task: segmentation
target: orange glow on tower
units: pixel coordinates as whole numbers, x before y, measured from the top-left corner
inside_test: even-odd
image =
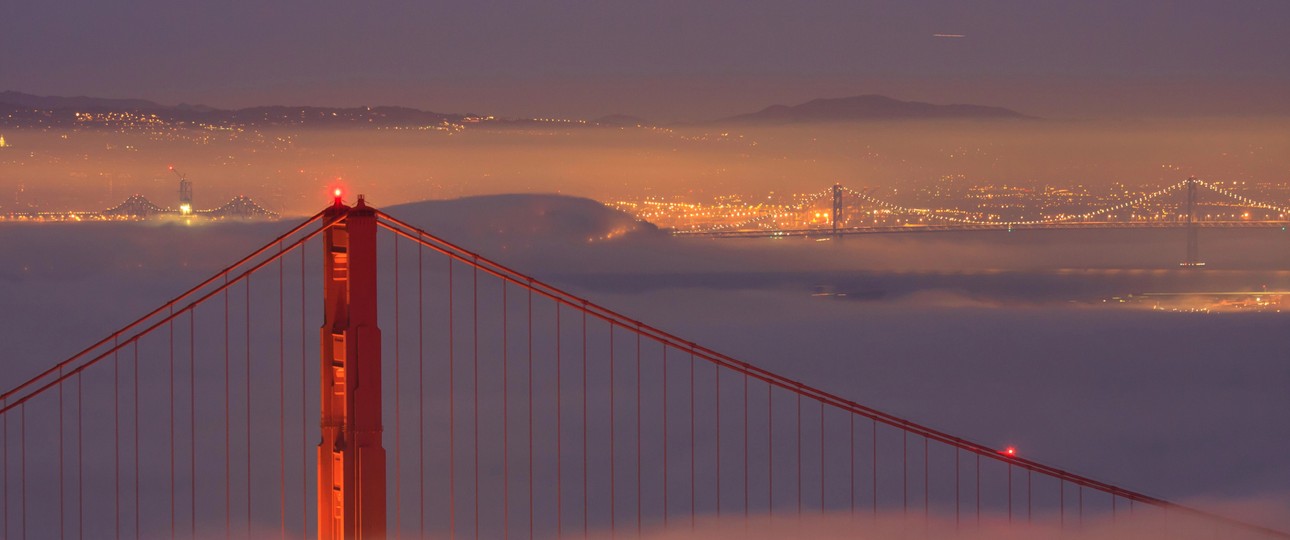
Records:
[[[337,203],[327,211],[329,220],[336,220],[324,234],[324,322],[321,332],[321,441],[318,448],[318,538],[327,540],[384,539],[386,532],[385,452],[382,446],[381,399],[381,334],[377,325],[376,214],[360,197],[355,207],[346,207],[339,199],[340,190],[336,189]]]

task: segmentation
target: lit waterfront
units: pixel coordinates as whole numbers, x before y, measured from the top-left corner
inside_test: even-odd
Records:
[[[619,198],[605,204],[667,229],[688,232],[809,229],[813,228],[910,227],[945,224],[986,225],[1035,225],[1065,222],[1119,223],[1141,224],[1186,222],[1188,215],[1185,196],[1173,193],[1186,184],[1130,187],[1117,183],[1101,190],[1082,186],[978,184],[947,176],[930,188],[904,190],[892,188],[868,188],[857,190],[839,184],[836,200],[841,212],[834,220],[832,190],[786,195],[718,195],[703,203],[678,197]],[[1290,183],[1204,182],[1217,195],[1196,200],[1195,219],[1201,222],[1283,222],[1289,214]]]

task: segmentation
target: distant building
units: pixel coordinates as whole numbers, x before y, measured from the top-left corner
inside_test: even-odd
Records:
[[[0,135],[0,148],[5,148],[9,147],[9,146],[5,139],[3,135]]]

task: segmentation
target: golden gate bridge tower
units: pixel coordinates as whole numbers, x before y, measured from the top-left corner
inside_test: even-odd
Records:
[[[377,287],[376,214],[360,196],[355,207],[346,207],[337,193],[334,205],[325,212],[325,218],[335,223],[324,232],[324,321],[321,338],[321,433],[317,463],[318,539],[381,539],[386,537],[386,461],[382,441],[381,366],[381,333],[377,323]]]

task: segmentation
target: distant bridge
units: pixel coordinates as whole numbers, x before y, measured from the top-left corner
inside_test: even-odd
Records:
[[[1182,266],[1199,266],[1197,230],[1201,228],[1287,228],[1290,224],[1290,208],[1249,198],[1195,177],[1190,178],[1138,197],[1079,214],[1059,214],[1031,220],[1003,220],[979,219],[947,215],[943,211],[910,207],[890,202],[838,184],[808,197],[796,205],[779,211],[765,214],[737,223],[697,229],[675,229],[671,231],[674,236],[717,238],[840,237],[844,235],[937,232],[1098,229],[1184,229],[1188,231],[1186,259]],[[1197,188],[1204,188],[1223,196],[1242,207],[1270,210],[1279,213],[1278,220],[1200,220],[1197,215]],[[846,226],[843,199],[845,193],[899,215],[918,217],[920,223],[886,224]],[[1184,212],[1177,219],[1131,220],[1107,220],[1115,212],[1136,207],[1179,190],[1185,190]],[[829,216],[830,224],[825,227],[785,228],[767,227],[762,225],[804,210],[832,195],[832,211]]]
[[[21,221],[86,221],[146,219],[169,216],[186,216],[181,210],[162,207],[152,202],[141,194],[134,194],[116,206],[100,211],[36,212],[13,212],[0,216],[0,220]],[[247,196],[237,196],[220,206],[212,209],[192,211],[191,215],[213,219],[236,219],[240,220],[261,219],[277,219],[280,215],[263,207]]]

